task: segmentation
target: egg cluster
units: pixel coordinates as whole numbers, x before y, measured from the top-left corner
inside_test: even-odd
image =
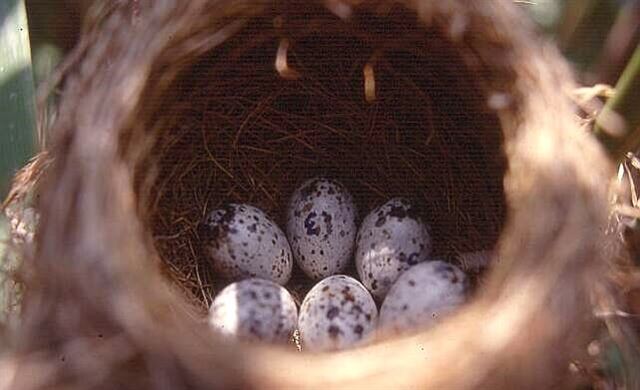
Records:
[[[298,329],[302,348],[308,351],[332,351],[365,344],[379,334],[397,334],[431,326],[464,303],[467,293],[468,278],[458,267],[432,257],[432,245],[430,229],[411,203],[404,199],[394,198],[374,209],[357,225],[358,215],[353,198],[345,186],[337,181],[324,178],[314,178],[301,184],[291,197],[286,214],[286,233],[263,211],[247,204],[231,204],[210,212],[202,223],[203,249],[217,274],[233,282],[223,289],[215,298],[210,308],[209,323],[218,333],[228,337],[276,343],[286,342]],[[303,299],[299,311],[292,296],[284,287],[292,276],[294,262],[307,277],[316,282]],[[347,275],[353,263],[359,280]]]

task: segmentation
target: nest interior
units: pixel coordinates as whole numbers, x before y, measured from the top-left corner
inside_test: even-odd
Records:
[[[382,17],[366,10],[351,16],[348,24],[324,7],[306,10],[313,15],[305,28],[289,34],[285,28],[292,18],[267,14],[251,20],[244,28],[218,48],[206,54],[179,76],[158,114],[176,119],[159,131],[160,136],[152,154],[158,172],[147,203],[155,244],[171,276],[204,310],[220,284],[201,248],[198,226],[205,213],[229,202],[249,203],[265,210],[283,227],[288,198],[303,180],[320,175],[342,181],[354,196],[360,219],[376,206],[395,196],[411,199],[432,229],[435,258],[453,259],[457,253],[493,249],[503,223],[505,208],[503,183],[506,161],[502,148],[501,125],[483,93],[477,76],[467,67],[459,51],[438,30],[421,28],[416,16],[403,7],[393,7]],[[299,299],[310,283],[297,271],[289,287]]]

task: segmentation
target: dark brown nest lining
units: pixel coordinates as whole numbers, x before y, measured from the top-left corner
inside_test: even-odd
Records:
[[[289,196],[301,182],[319,174],[342,181],[353,194],[361,217],[392,197],[401,196],[413,200],[432,229],[436,257],[453,258],[458,252],[494,249],[504,216],[503,178],[506,164],[501,147],[500,123],[458,53],[437,31],[419,29],[415,15],[398,6],[382,19],[371,13],[355,14],[347,25],[326,9],[319,8],[305,33],[294,36],[286,54],[288,65],[300,75],[293,81],[278,73],[274,65],[280,41],[271,15],[254,19],[243,31],[188,69],[172,89],[171,106],[160,113],[177,118],[175,125],[163,131],[154,154],[159,160],[158,180],[151,191],[151,217],[157,248],[181,286],[187,286],[208,306],[215,278],[208,260],[202,255],[197,226],[205,213],[229,202],[245,202],[258,206],[273,216],[282,228]],[[364,67],[374,69],[375,101],[366,103]],[[306,284],[300,276],[293,279],[291,288]]]
[[[558,53],[534,37],[526,20],[509,0],[406,1],[406,9],[391,1],[278,1],[135,0],[105,3],[88,23],[80,43],[59,74],[64,86],[57,118],[51,129],[53,140],[37,208],[41,215],[34,253],[25,255],[21,275],[24,289],[20,327],[9,334],[13,351],[7,366],[15,376],[14,389],[161,388],[546,388],[568,386],[567,362],[581,352],[593,329],[592,296],[601,304],[615,296],[603,268],[608,263],[602,249],[607,218],[606,190],[612,167],[593,140],[581,131],[566,93],[573,88],[572,76]],[[196,225],[205,211],[230,200],[250,201],[280,218],[289,193],[300,180],[319,173],[344,181],[355,195],[362,214],[392,194],[414,198],[433,227],[437,256],[450,257],[457,251],[491,248],[500,227],[499,256],[471,304],[430,331],[381,341],[364,348],[327,355],[300,354],[266,346],[229,343],[212,336],[199,317],[185,316],[185,296],[167,288],[166,269],[206,302],[214,277],[205,270],[197,245]],[[376,84],[374,102],[365,102],[364,84]],[[275,72],[276,52],[286,52],[287,67],[281,59]]]

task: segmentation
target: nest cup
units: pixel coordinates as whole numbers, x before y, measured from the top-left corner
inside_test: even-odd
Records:
[[[580,131],[565,93],[573,87],[572,76],[558,53],[535,38],[527,21],[510,1],[421,1],[229,2],[163,0],[122,2],[106,5],[89,20],[81,40],[53,83],[63,87],[57,118],[50,130],[54,140],[44,159],[50,160],[39,188],[37,250],[24,258],[21,327],[15,331],[13,349],[20,362],[15,371],[15,388],[96,388],[325,387],[384,386],[468,388],[492,386],[538,388],[568,384],[567,362],[579,353],[592,328],[589,297],[593,287],[607,284],[600,272],[606,215],[605,189],[611,168],[595,144]],[[202,252],[200,223],[207,212],[227,202],[247,202],[265,210],[282,226],[289,195],[303,180],[319,175],[337,179],[350,188],[362,217],[374,207],[396,195],[411,199],[431,226],[437,257],[454,259],[457,253],[496,248],[499,258],[469,306],[431,331],[382,341],[367,347],[341,353],[305,356],[275,347],[238,344],[212,337],[201,321],[214,293],[222,286]],[[301,296],[309,284],[298,274],[289,287]],[[29,376],[39,366],[37,381]]]
[[[408,9],[396,5],[385,10],[362,9],[344,21],[321,4],[309,5],[288,15],[272,10],[247,21],[241,30],[182,72],[170,88],[171,98],[155,117],[172,118],[176,123],[159,126],[148,164],[157,170],[143,203],[160,257],[168,264],[168,271],[181,287],[188,286],[197,306],[206,308],[218,284],[208,258],[201,253],[202,242],[210,239],[198,226],[205,213],[231,202],[252,204],[270,213],[282,228],[290,195],[304,181],[317,175],[342,181],[353,195],[361,216],[395,196],[412,200],[433,230],[436,257],[453,258],[459,252],[493,249],[504,218],[504,193],[502,185],[505,167],[498,116],[491,109],[460,54],[439,33],[423,29]],[[294,276],[290,288],[302,295],[310,283],[300,274]]]

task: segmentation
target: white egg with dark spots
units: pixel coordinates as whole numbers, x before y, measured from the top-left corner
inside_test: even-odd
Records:
[[[315,280],[319,280],[328,276],[343,272],[351,259],[355,243],[356,227],[356,209],[350,194],[343,185],[335,181],[322,178],[314,178],[303,183],[294,193],[290,201],[287,216],[287,234],[297,263],[307,276]]]
[[[357,236],[355,260],[358,273],[362,282],[376,299],[382,299],[400,274],[412,266],[428,259],[431,252],[432,246],[429,230],[410,203],[402,198],[394,198],[371,212],[363,221]]]
[[[374,300],[361,283],[350,277],[343,275],[333,275],[319,282],[309,291],[302,303],[298,323],[298,327],[303,350],[315,352],[339,350],[363,344],[369,341],[375,332],[377,320],[377,310]]]
[[[260,277],[283,285],[290,279],[293,263],[291,250],[284,233],[264,212],[252,206],[241,204],[230,204],[225,207],[212,211],[204,221],[201,237],[204,243],[204,251],[210,257],[214,270],[222,276],[231,279],[238,279],[250,277]]]
[[[465,302],[468,288],[468,280],[464,272],[455,266],[441,261],[430,261],[413,266],[399,277],[388,293],[380,309],[379,330],[382,334],[392,335],[407,331],[427,328],[434,325],[439,320],[452,312]]]
[[[292,297],[285,288],[273,282],[257,278],[250,278],[228,285],[215,298],[210,308],[208,320],[213,329],[222,335],[252,341],[259,341],[275,343],[288,343],[295,329],[297,320],[297,309]]]

